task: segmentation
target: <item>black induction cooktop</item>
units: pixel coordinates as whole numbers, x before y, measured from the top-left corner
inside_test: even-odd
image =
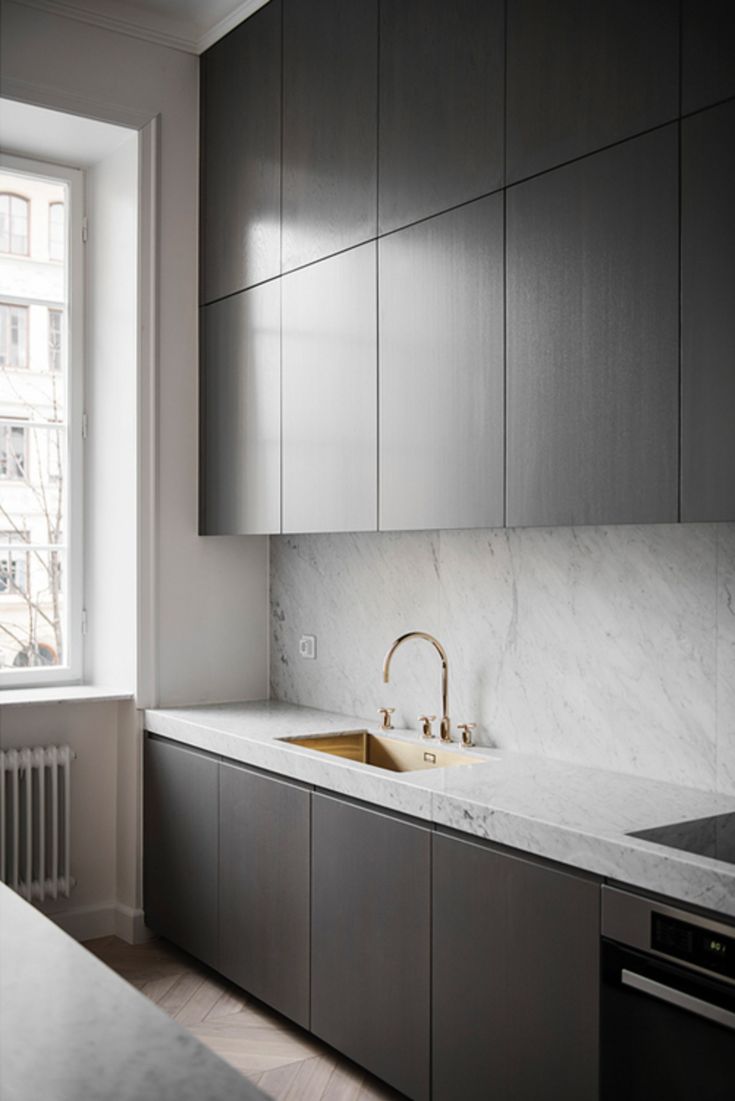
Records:
[[[735,813],[726,813],[720,815],[655,827],[633,832],[629,835],[680,850],[735,864]]]

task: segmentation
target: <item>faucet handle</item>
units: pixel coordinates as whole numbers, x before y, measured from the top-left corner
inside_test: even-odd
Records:
[[[436,715],[426,716],[428,715],[419,716],[419,721],[422,725],[422,734],[424,738],[431,739],[435,737],[432,728],[432,723],[436,720]]]
[[[477,724],[475,723],[466,723],[462,724],[457,724],[457,728],[461,733],[461,745],[464,747],[470,747],[474,745],[474,741],[472,735],[472,731],[476,728]]]
[[[395,708],[389,707],[382,707],[378,709],[378,714],[382,715],[381,729],[387,731],[393,729],[392,720],[392,716],[395,711]]]

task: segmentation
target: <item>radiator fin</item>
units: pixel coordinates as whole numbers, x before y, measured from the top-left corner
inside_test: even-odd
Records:
[[[71,806],[71,765],[74,755],[67,745],[0,750],[0,879],[28,900],[67,897],[74,883],[70,870],[71,848],[70,822]]]

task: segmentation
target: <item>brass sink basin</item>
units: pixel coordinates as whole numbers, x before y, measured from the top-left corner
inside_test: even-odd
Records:
[[[428,743],[414,743],[361,731],[328,735],[286,737],[279,740],[356,762],[396,772],[407,772],[437,768],[463,766],[483,762],[483,757],[470,755],[463,750],[453,751]]]

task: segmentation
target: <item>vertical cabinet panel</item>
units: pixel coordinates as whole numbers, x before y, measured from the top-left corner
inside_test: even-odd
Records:
[[[201,299],[204,304],[280,273],[281,21],[281,0],[272,0],[204,54],[201,66],[202,91],[201,136]]]
[[[731,0],[683,0],[682,9],[682,112],[687,113],[709,106],[735,95],[735,5]]]
[[[144,903],[146,925],[211,966],[218,967],[217,937],[218,774],[218,760],[172,743],[153,739],[148,735],[145,740],[144,781]]]
[[[678,204],[677,129],[672,125],[509,189],[507,197],[507,463],[508,471],[507,521],[508,526],[674,522],[678,512]]]
[[[313,796],[312,935],[312,1031],[412,1099],[429,1098],[430,906],[430,831],[380,813],[317,794]]]
[[[735,521],[735,159],[735,102],[705,111],[684,121],[682,128],[682,482],[681,519],[685,521]]]
[[[679,106],[678,5],[670,0],[571,0],[549,4],[548,0],[513,0],[508,4],[507,87],[507,180],[513,182],[676,118]]]
[[[377,392],[376,245],[371,243],[283,277],[282,385],[283,447],[283,528],[284,532],[376,530],[377,523]]]
[[[437,834],[434,838],[433,884],[433,1101],[484,1101],[492,1096],[508,1101],[546,1101],[551,1097],[574,1101],[593,1101],[598,1095],[599,950],[599,884],[484,848],[475,844]]]
[[[302,1026],[309,1027],[310,791],[294,784],[264,776],[237,765],[222,762],[220,776],[220,896],[219,919],[220,941],[220,970],[252,994]]]
[[[202,488],[202,533],[211,534],[278,533],[280,526],[280,284],[277,279],[201,309],[201,403],[202,463],[200,476]]]
[[[381,234],[492,191],[503,185],[504,69],[504,5],[501,0],[457,0],[449,5],[443,0],[382,0],[380,7],[380,144],[379,219]]]
[[[283,82],[283,270],[286,271],[372,238],[376,232],[377,180],[377,0],[284,0]]]
[[[503,196],[493,195],[389,236],[380,240],[380,528],[398,530],[435,528],[494,527],[503,525],[503,385]]]

